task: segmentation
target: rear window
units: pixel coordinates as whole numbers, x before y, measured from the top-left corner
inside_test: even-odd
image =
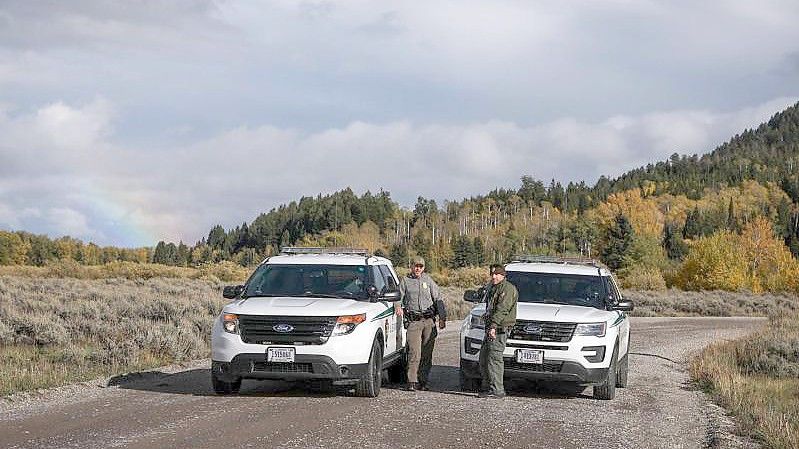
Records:
[[[599,309],[605,309],[604,299],[607,295],[603,281],[600,276],[593,276],[562,274],[521,272],[514,272],[508,271],[506,279],[515,286],[519,293],[519,302],[536,303],[549,303],[595,307]]]

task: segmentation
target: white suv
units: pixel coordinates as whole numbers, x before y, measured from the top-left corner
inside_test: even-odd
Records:
[[[380,390],[383,370],[388,369],[391,381],[402,382],[407,368],[405,331],[397,311],[400,299],[397,276],[389,259],[367,255],[365,250],[308,248],[284,248],[281,254],[267,259],[254,272],[245,285],[225,287],[223,297],[231,299],[215,321],[212,332],[212,379],[214,390],[219,394],[238,393],[242,379],[269,379],[313,381],[353,389],[358,396],[377,397]]]
[[[578,383],[582,385],[592,385],[594,397],[600,399],[614,399],[616,387],[627,386],[629,338],[630,328],[626,312],[633,310],[632,301],[623,301],[616,283],[607,267],[592,260],[534,256],[526,256],[505,266],[507,278],[518,289],[517,322],[508,335],[504,358],[505,377]],[[475,306],[463,323],[460,334],[460,381],[463,390],[472,391],[480,387],[480,375],[478,367],[479,352],[485,333],[483,317],[486,308],[483,303]],[[465,301],[484,302],[485,291],[467,291],[464,296]]]

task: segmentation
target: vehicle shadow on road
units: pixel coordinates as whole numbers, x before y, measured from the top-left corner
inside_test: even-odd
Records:
[[[572,383],[540,382],[532,382],[510,379],[505,382],[506,393],[511,397],[521,397],[551,399],[570,399],[587,398],[592,396],[584,394],[585,387]],[[434,365],[430,374],[430,390],[446,394],[462,396],[475,396],[477,392],[462,391],[460,387],[459,368],[454,366]]]
[[[106,383],[110,387],[169,394],[178,394],[200,396],[216,396],[210,382],[210,369],[192,369],[172,374],[159,371],[147,371],[130,373],[113,377]],[[323,397],[337,395],[335,390],[298,382],[266,381],[244,380],[240,392],[236,396],[279,396],[283,397],[292,396]]]
[[[170,374],[160,371],[145,371],[128,373],[110,378],[107,384],[110,388],[114,386],[119,388],[163,393],[205,396],[214,394],[211,386],[209,369],[193,369]]]
[[[212,387],[210,379],[210,369],[192,369],[172,374],[159,371],[146,371],[129,373],[110,378],[106,385],[111,387],[168,394],[177,394],[199,396],[217,396]],[[347,396],[349,390],[345,387],[333,387],[329,384],[306,382],[293,382],[273,380],[244,380],[239,393],[228,397],[326,397]],[[405,384],[396,384],[384,383],[382,388],[393,389],[404,388]]]

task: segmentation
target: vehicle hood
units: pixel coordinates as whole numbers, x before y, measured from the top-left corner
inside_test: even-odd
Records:
[[[523,303],[517,303],[517,320],[524,320],[585,323],[590,322],[603,322],[616,317],[617,313],[601,310],[591,307],[553,304]]]
[[[362,313],[366,312],[371,303],[361,302],[349,299],[337,298],[278,297],[251,297],[249,298],[235,301],[225,306],[223,312],[228,313],[258,315],[303,316],[335,316]]]

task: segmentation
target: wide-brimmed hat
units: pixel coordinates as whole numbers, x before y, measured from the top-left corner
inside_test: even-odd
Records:
[[[491,275],[496,274],[506,275],[506,273],[503,265],[499,265],[498,264],[494,265],[490,265],[490,273]]]

